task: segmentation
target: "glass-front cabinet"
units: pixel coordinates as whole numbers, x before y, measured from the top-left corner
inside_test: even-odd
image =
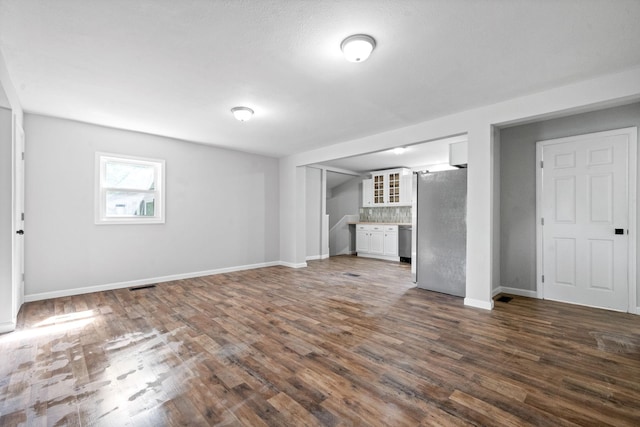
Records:
[[[411,204],[411,187],[412,183],[411,170],[407,168],[401,168],[397,169],[371,172],[371,179],[366,181],[363,185],[363,207],[372,206],[402,206]]]
[[[393,172],[388,174],[388,185],[389,189],[388,204],[396,204],[400,203],[400,172]]]
[[[385,196],[386,190],[385,186],[386,182],[386,174],[380,174],[378,175],[372,175],[373,183],[373,205],[380,205],[385,203]]]

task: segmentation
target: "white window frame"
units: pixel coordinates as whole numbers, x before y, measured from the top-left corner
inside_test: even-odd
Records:
[[[95,159],[95,223],[99,225],[108,224],[161,224],[165,223],[165,161],[161,159],[156,159],[100,152],[96,152]],[[107,216],[106,211],[106,192],[110,190],[138,192],[145,192],[144,190],[134,189],[129,190],[120,188],[110,188],[104,186],[106,170],[106,162],[112,161],[149,166],[153,166],[155,171],[155,189],[147,192],[153,193],[155,198],[154,205],[154,216]]]

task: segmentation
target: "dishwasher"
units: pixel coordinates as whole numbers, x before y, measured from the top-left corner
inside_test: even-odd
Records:
[[[400,261],[402,262],[411,263],[412,239],[412,225],[399,225],[398,230],[398,246]]]

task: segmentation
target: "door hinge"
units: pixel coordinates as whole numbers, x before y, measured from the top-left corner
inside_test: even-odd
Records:
[[[541,218],[541,225],[544,226],[544,218]]]
[[[23,151],[21,154],[21,159],[24,160],[25,160],[25,154]]]
[[[542,282],[543,284],[545,280],[544,279],[544,275],[542,275],[541,280],[542,278]]]
[[[24,221],[25,217],[25,215],[23,211],[21,214],[21,221]]]
[[[26,281],[25,280],[25,275],[26,274],[22,273],[22,282]]]
[[[543,168],[543,161],[540,161],[540,168]]]

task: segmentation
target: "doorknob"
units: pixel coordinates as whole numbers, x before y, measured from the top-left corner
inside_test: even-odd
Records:
[[[620,228],[616,228],[615,230],[615,234],[618,235],[623,235],[624,233],[624,229]]]
[[[22,235],[24,234],[24,231],[22,230],[19,230],[15,232],[17,233],[15,234]]]

